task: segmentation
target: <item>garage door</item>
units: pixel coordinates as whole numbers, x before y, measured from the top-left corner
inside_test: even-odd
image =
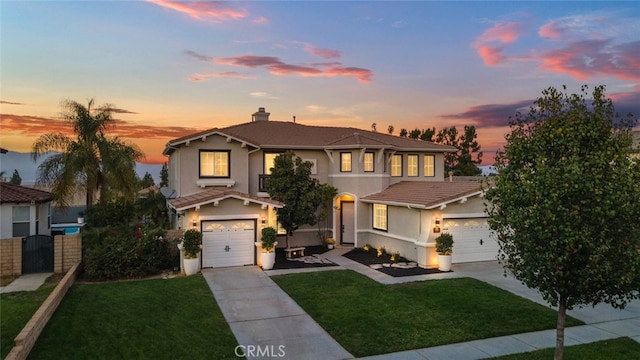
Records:
[[[460,218],[458,219],[444,219],[443,231],[452,234],[454,242],[452,258],[452,263],[457,263],[483,261],[497,260],[499,246],[496,241],[491,230],[489,229],[486,218]]]
[[[202,221],[203,242],[202,249],[202,267],[221,267],[234,266],[253,265],[254,261],[255,247],[254,243],[256,238],[255,225],[255,220],[226,220],[222,221]]]

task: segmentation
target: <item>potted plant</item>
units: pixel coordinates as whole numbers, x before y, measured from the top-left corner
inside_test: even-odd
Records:
[[[262,266],[263,270],[267,270],[272,269],[275,263],[275,247],[277,244],[277,230],[272,227],[266,227],[261,230],[261,245],[262,251],[261,258]]]
[[[335,244],[335,239],[331,237],[328,237],[325,241],[326,244],[328,249],[333,249]]]
[[[435,248],[438,255],[438,265],[440,271],[450,271],[452,260],[452,250],[454,241],[453,240],[453,236],[449,233],[443,233],[435,239],[436,243],[436,247]]]
[[[188,229],[184,234],[182,243],[178,245],[183,250],[184,258],[183,262],[184,264],[184,270],[186,275],[192,275],[198,272],[198,267],[200,259],[199,260],[198,255],[201,249],[202,239],[202,233],[195,229]]]
[[[78,214],[77,221],[78,224],[83,224],[84,222],[84,211],[80,211]]]

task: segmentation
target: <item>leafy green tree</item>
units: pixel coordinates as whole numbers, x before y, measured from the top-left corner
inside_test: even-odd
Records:
[[[413,139],[419,139],[422,132],[420,129],[416,128],[409,132],[408,136]]]
[[[165,162],[162,167],[160,173],[160,187],[168,187],[169,183],[169,177],[167,163]]]
[[[144,189],[152,186],[155,185],[155,182],[152,176],[149,172],[146,172],[142,179],[140,181],[138,186],[140,189]]]
[[[497,175],[485,195],[490,227],[496,231],[500,247],[499,258],[505,269],[530,288],[538,289],[545,300],[558,309],[556,349],[555,359],[563,359],[565,311],[576,306],[593,305],[603,302],[622,309],[630,300],[640,298],[640,186],[640,163],[630,158],[631,146],[630,128],[636,123],[632,116],[622,117],[615,112],[613,101],[605,97],[605,86],[596,86],[589,101],[588,88],[583,86],[580,94],[566,94],[551,87],[543,91],[527,115],[517,114],[511,123],[511,131],[506,137],[506,146],[496,154]]]
[[[293,236],[293,232],[303,225],[315,225],[318,220],[316,212],[322,201],[322,188],[317,179],[311,177],[311,171],[312,163],[301,159],[290,150],[274,158],[274,165],[270,176],[265,183],[267,191],[273,199],[280,201],[285,205],[277,210],[277,220],[286,231],[286,247],[290,248],[289,236]]]
[[[388,128],[388,134],[392,135],[395,129],[393,125],[389,125]]]
[[[422,134],[421,132],[419,139],[425,141],[434,142],[434,136],[436,135],[436,131],[435,127],[431,127],[433,128],[429,128],[422,130]]]
[[[469,176],[480,175],[481,171],[476,165],[481,163],[482,153],[480,150],[480,146],[476,140],[477,136],[475,126],[465,126],[463,135],[459,135],[457,128],[453,126],[452,127],[444,128],[437,133],[436,142],[441,144],[455,147],[458,150],[455,152],[445,153],[444,158],[445,173],[453,172],[455,176]]]
[[[22,179],[20,176],[18,171],[15,168],[12,176],[8,182],[14,185],[21,185]]]
[[[145,224],[151,224],[161,228],[166,229],[169,227],[169,216],[165,197],[158,191],[151,191],[143,196],[139,196],[136,201],[136,211],[138,215]]]
[[[408,136],[408,132],[406,128],[402,128],[400,131],[399,136],[402,137],[406,137]]]
[[[96,195],[100,193],[100,202],[105,201],[117,195],[133,201],[137,183],[135,172],[135,162],[143,157],[143,153],[133,144],[127,143],[117,137],[108,137],[106,132],[114,127],[115,122],[111,115],[113,110],[112,106],[107,104],[94,109],[94,100],[89,100],[87,107],[72,100],[68,100],[63,103],[63,117],[72,128],[75,137],[70,137],[62,133],[50,133],[42,135],[32,144],[32,157],[34,161],[49,151],[60,151],[60,153],[50,156],[39,166],[37,183],[49,186],[55,203],[62,207],[68,207],[68,200],[80,189],[86,192],[86,204],[88,209],[95,203]]]

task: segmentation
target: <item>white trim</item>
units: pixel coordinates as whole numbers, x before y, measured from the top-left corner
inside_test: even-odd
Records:
[[[250,198],[248,198],[232,194],[228,194],[228,195],[201,202],[196,204],[192,204],[184,207],[178,208],[171,206],[173,208],[177,211],[183,211],[204,206],[205,205],[212,204],[215,206],[219,206],[219,202],[230,198],[239,200],[245,203],[247,202],[262,205],[271,206],[275,208],[279,208],[282,207],[271,203],[265,202]]]
[[[235,181],[231,179],[200,179],[196,181],[196,185],[200,187],[200,188],[204,188],[208,186],[227,186],[225,187],[230,188],[235,185]]]
[[[357,174],[329,174],[328,177],[331,178],[358,178],[356,177],[363,178],[382,178],[389,177],[389,175],[387,174],[383,174],[367,173],[361,174],[355,173]]]
[[[257,220],[261,217],[260,216],[259,214],[240,214],[236,215],[210,215],[200,216],[199,219],[201,221],[206,221],[227,220],[240,220],[253,219]],[[257,223],[256,226],[258,225]]]
[[[455,219],[474,218],[482,218],[487,217],[489,216],[485,213],[457,213],[453,214],[442,214],[442,218],[445,219]]]

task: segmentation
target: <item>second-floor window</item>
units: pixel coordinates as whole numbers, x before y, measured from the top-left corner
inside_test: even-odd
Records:
[[[402,155],[392,155],[391,160],[391,162],[390,175],[394,177],[401,177],[402,175]]]
[[[407,175],[411,177],[417,177],[418,175],[418,155],[408,155],[407,158]]]
[[[364,157],[364,161],[363,168],[364,172],[373,172],[375,171],[374,164],[374,155],[376,155],[372,152],[365,152]]]
[[[271,173],[271,169],[275,166],[275,158],[281,154],[279,153],[270,153],[266,152],[268,153],[264,153],[264,170],[263,174],[268,175],[272,174]]]
[[[226,178],[230,177],[230,152],[227,150],[200,150],[199,176],[204,178],[211,177],[215,178],[216,177]]]
[[[341,162],[340,163],[340,171],[343,172],[351,172],[352,170],[352,154],[349,152],[341,152],[340,155]]]
[[[424,155],[424,176],[427,177],[431,177],[435,176],[435,156],[433,155]]]

